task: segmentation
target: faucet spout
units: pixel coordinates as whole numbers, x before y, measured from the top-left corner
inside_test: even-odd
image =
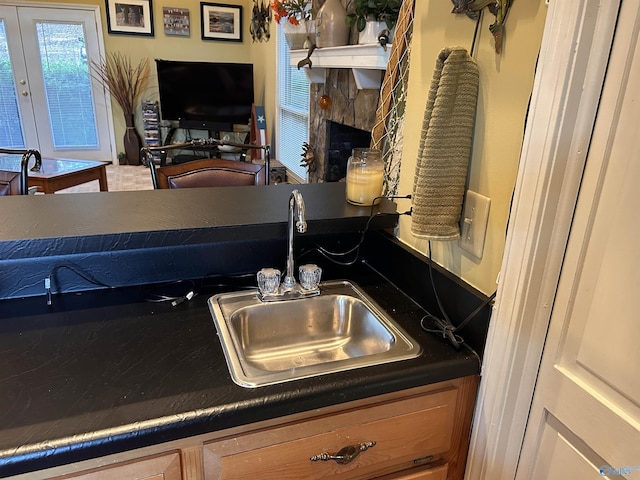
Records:
[[[270,302],[297,299],[320,295],[320,290],[319,286],[322,272],[321,268],[314,264],[308,264],[300,266],[300,282],[296,281],[295,275],[293,242],[296,231],[304,234],[307,230],[305,203],[301,193],[297,189],[292,191],[289,198],[288,213],[287,248],[287,256],[285,277],[280,284],[280,270],[269,268],[263,268],[257,273],[258,295],[261,301]]]
[[[283,281],[283,286],[287,289],[291,289],[295,287],[297,283],[294,274],[294,256],[293,251],[294,229],[294,218],[295,220],[295,228],[298,233],[305,233],[307,229],[305,206],[304,200],[302,194],[296,189],[291,192],[289,200],[288,230],[286,275]]]

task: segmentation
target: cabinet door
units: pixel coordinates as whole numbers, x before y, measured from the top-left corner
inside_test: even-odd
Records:
[[[58,477],[52,480],[72,479],[75,480],[143,480],[181,480],[181,465],[179,453],[172,453],[142,459],[130,462],[92,470],[87,472]]]
[[[376,478],[375,480],[447,480],[448,469],[448,465],[446,464],[438,467],[431,468],[413,469],[409,471],[401,472],[391,475]]]
[[[366,479],[415,467],[415,461],[432,461],[445,456],[451,446],[457,399],[457,389],[449,388],[429,394],[398,401],[375,405],[266,430],[205,445],[205,478],[213,480],[239,480],[258,477],[262,480],[334,479]],[[372,442],[376,444],[361,452],[351,461],[345,464],[334,461],[311,461],[312,457],[328,454],[335,456],[345,447],[358,446]]]

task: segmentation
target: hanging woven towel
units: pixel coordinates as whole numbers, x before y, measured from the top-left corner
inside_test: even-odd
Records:
[[[418,237],[436,240],[452,240],[459,237],[459,219],[461,213],[470,154],[478,93],[479,77],[478,66],[463,47],[450,47],[442,50],[438,56],[425,111],[413,190],[413,207],[411,229],[412,234]]]

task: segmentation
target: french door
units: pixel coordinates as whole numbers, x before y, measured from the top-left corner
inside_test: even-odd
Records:
[[[113,129],[109,103],[102,85],[91,77],[90,60],[104,57],[99,14],[96,7],[43,6],[0,5],[0,147],[38,149],[44,157],[72,158],[94,160],[112,160]]]
[[[579,194],[552,312],[516,478],[520,479],[555,478],[594,479],[603,478],[637,478],[640,471],[640,361],[638,312],[640,308],[640,273],[637,267],[639,224],[635,221],[638,205],[637,180],[640,176],[638,110],[640,99],[637,86],[640,81],[640,0],[622,0],[616,19],[615,34]],[[592,2],[600,10],[602,3]]]

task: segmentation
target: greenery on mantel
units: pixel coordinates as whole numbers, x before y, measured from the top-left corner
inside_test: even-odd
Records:
[[[352,4],[353,10],[348,13],[345,20],[347,24],[351,27],[355,26],[360,33],[365,29],[367,20],[371,20],[385,22],[388,28],[391,29],[396,25],[403,0],[354,0]]]

